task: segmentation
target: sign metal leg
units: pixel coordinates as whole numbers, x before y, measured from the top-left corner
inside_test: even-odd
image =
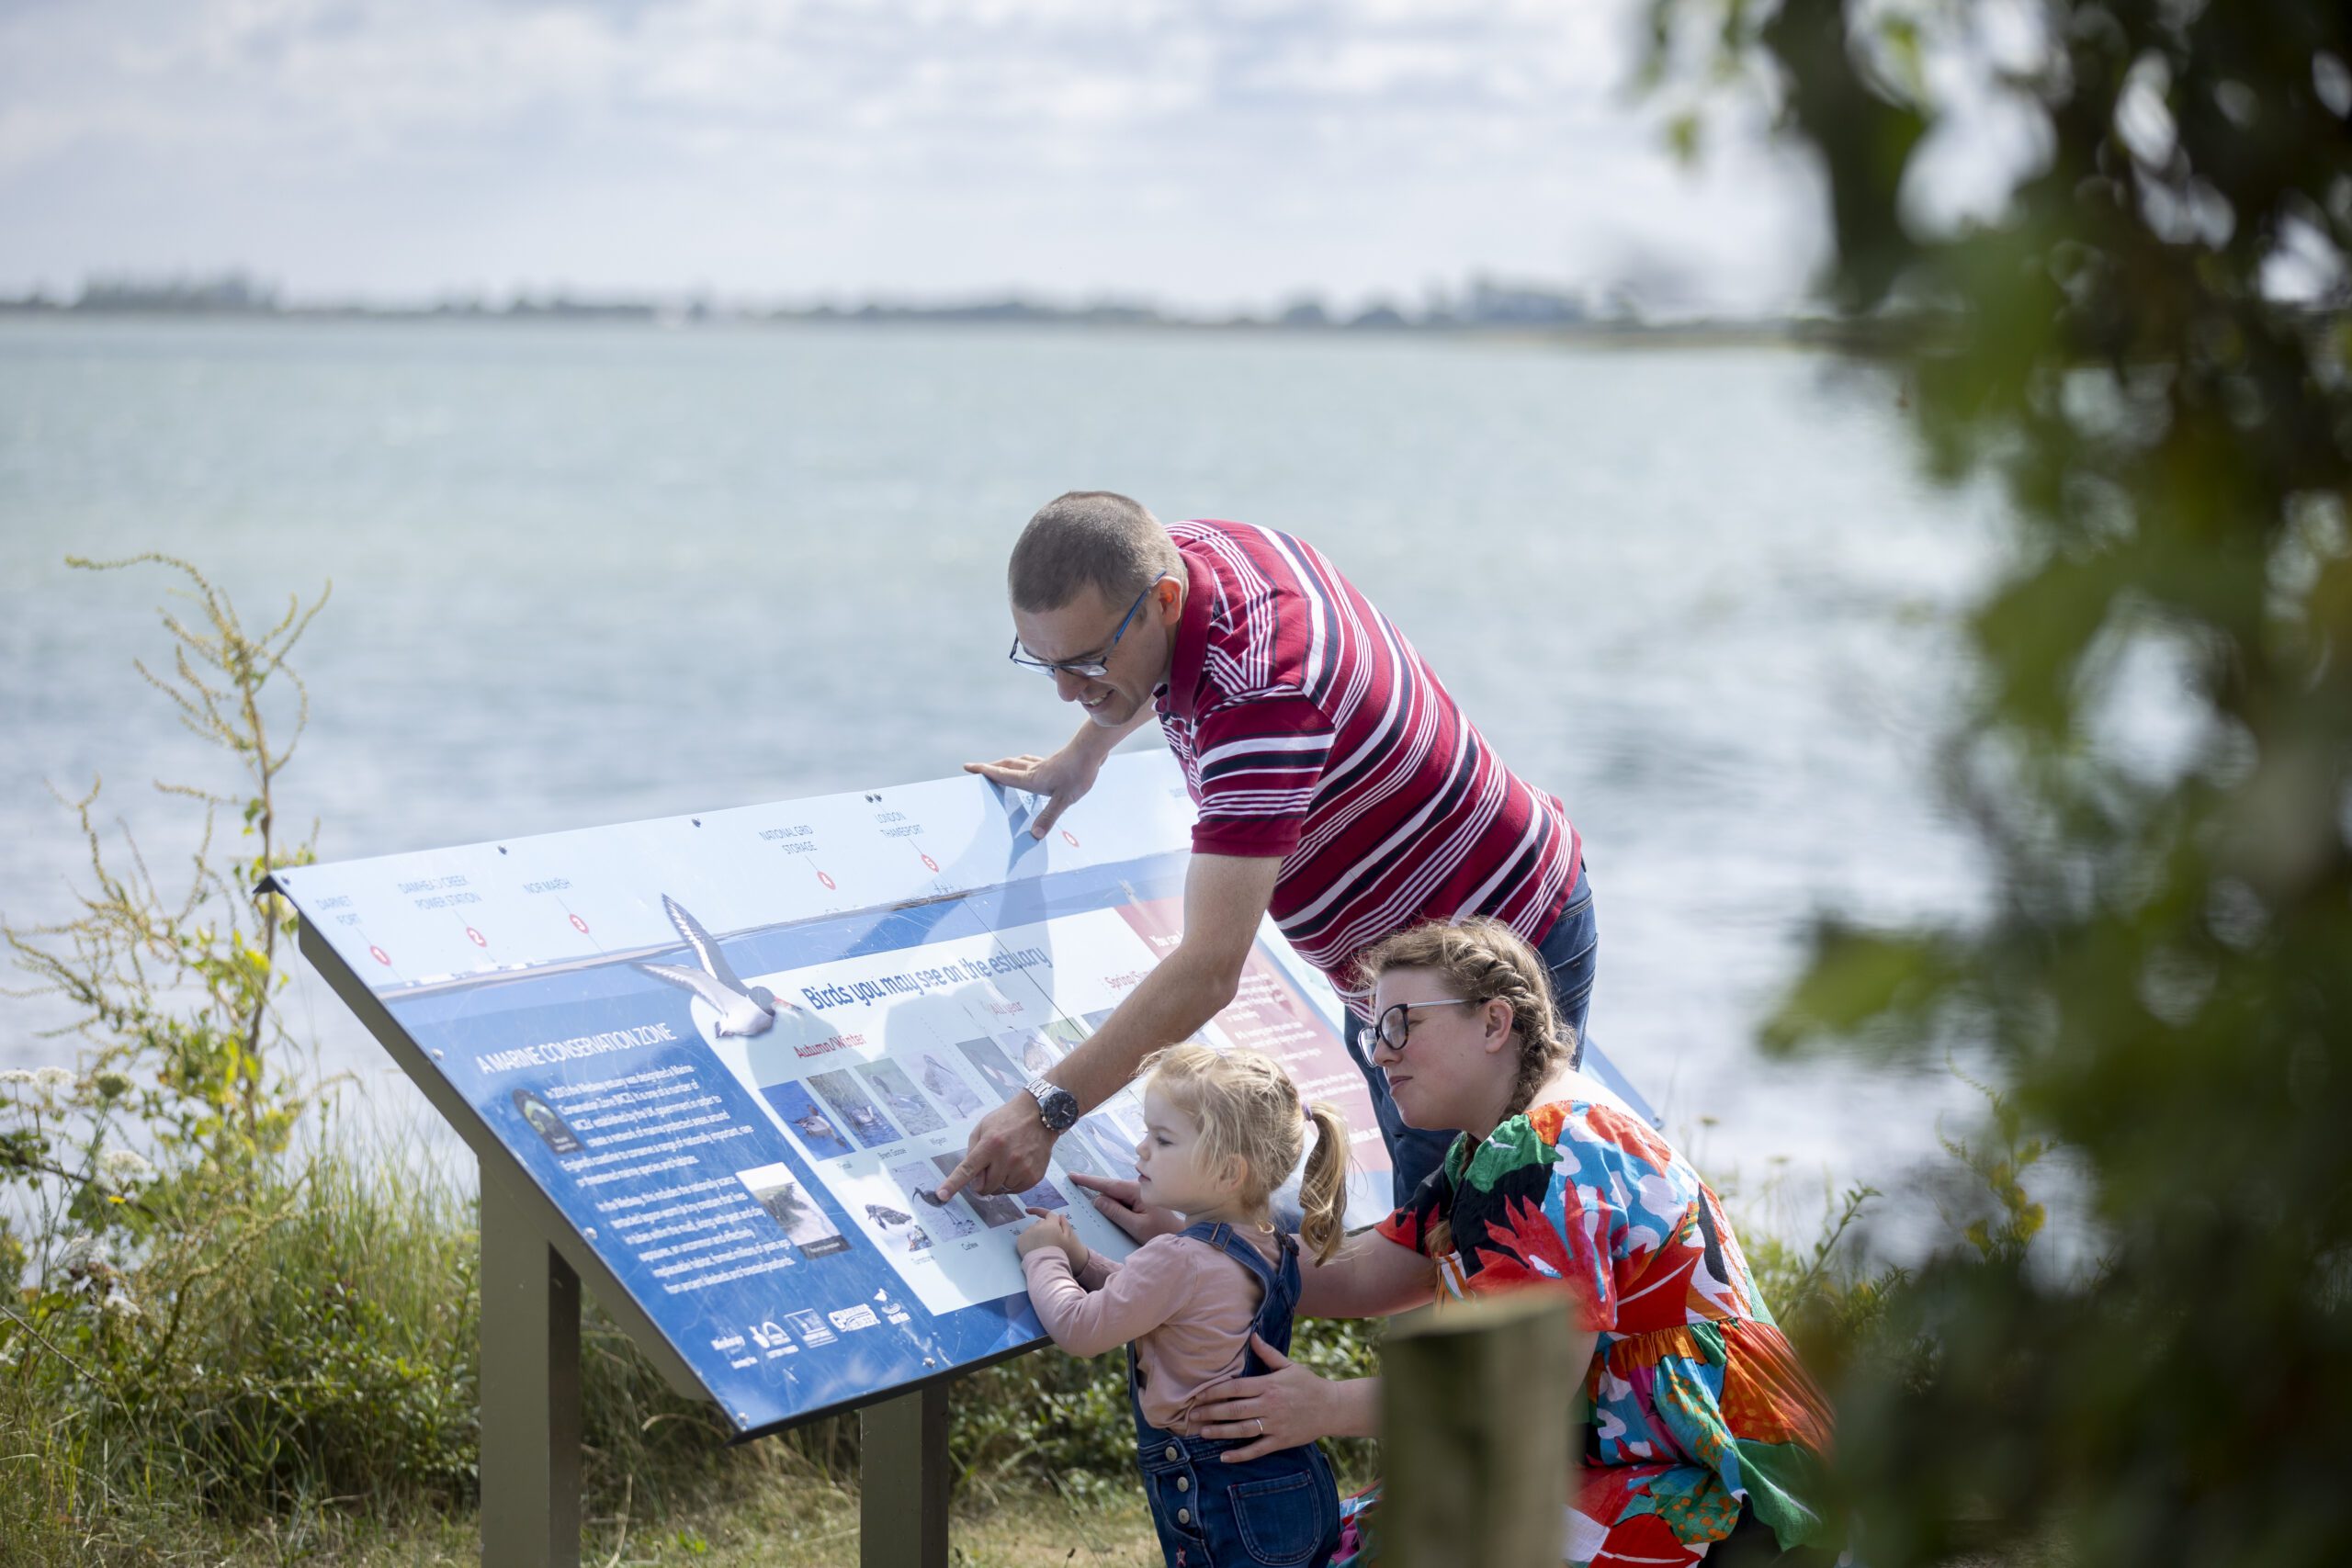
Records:
[[[483,1568],[578,1568],[580,1561],[580,1282],[574,1270],[553,1250],[492,1170],[481,1172],[481,1540]]]
[[[867,1405],[862,1410],[861,1560],[862,1568],[948,1568],[948,1388],[944,1382]]]

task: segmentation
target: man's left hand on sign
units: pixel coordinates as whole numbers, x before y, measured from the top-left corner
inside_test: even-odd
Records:
[[[1031,819],[1028,829],[1033,838],[1043,838],[1067,808],[1090,791],[1099,773],[1106,749],[1099,744],[1086,745],[1081,738],[1047,758],[1028,754],[1001,759],[992,762],[966,762],[964,771],[980,775],[1001,785],[1047,797]]]
[[[944,1203],[968,1184],[984,1196],[1025,1191],[1045,1178],[1056,1136],[1044,1125],[1036,1100],[1026,1093],[1012,1098],[982,1117],[973,1129],[964,1158],[937,1188],[936,1200]]]

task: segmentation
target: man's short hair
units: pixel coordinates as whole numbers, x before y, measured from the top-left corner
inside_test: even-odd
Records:
[[[1145,506],[1124,494],[1098,491],[1069,491],[1050,502],[1031,518],[1014,545],[1008,569],[1008,584],[1012,605],[1025,612],[1048,612],[1068,604],[1091,582],[1108,602],[1120,603],[1136,596],[1159,576],[1182,572],[1182,559],[1164,528]]]

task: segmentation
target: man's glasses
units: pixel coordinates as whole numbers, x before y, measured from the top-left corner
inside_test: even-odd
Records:
[[[1408,1043],[1411,1031],[1410,1014],[1414,1010],[1440,1006],[1483,1005],[1471,999],[1452,998],[1395,1004],[1379,1014],[1375,1029],[1378,1041],[1391,1051],[1401,1055]]]
[[[1083,679],[1102,679],[1107,673],[1107,662],[1146,599],[1168,574],[1162,574],[1145,586],[1118,624],[1108,643],[1098,654],[1086,658],[1060,660],[1044,660],[1030,655],[1016,637],[1008,656],[1016,665],[1051,676],[1061,672]]]

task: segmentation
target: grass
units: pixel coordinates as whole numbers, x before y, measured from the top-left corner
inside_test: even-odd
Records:
[[[149,1518],[134,1540],[115,1530],[93,1535],[61,1525],[37,1536],[16,1534],[0,1550],[0,1564],[99,1564],[164,1568],[288,1568],[294,1564],[364,1568],[475,1568],[481,1559],[474,1516],[412,1506],[378,1514],[341,1506],[303,1510],[235,1528],[218,1520]],[[623,1514],[596,1516],[582,1527],[581,1562],[595,1568],[858,1568],[858,1500],[854,1491],[812,1478],[776,1477],[667,1514],[657,1522]],[[1140,1496],[1077,1505],[1047,1493],[1009,1495],[989,1506],[957,1511],[951,1528],[951,1561],[961,1568],[1153,1568],[1161,1561]]]
[[[128,1324],[105,1314],[93,1292],[27,1290],[0,1329],[0,1452],[18,1483],[0,1487],[0,1565],[475,1562],[479,1233],[473,1198],[459,1171],[425,1156],[415,1138],[382,1137],[330,1117],[294,1153],[257,1164],[230,1199],[153,1234],[119,1279],[141,1310]],[[857,1423],[835,1418],[738,1448],[703,1406],[673,1393],[592,1300],[582,1324],[583,1562],[853,1562],[856,1552]],[[956,1386],[952,1436],[960,1562],[973,1564],[1157,1561],[1130,1469],[1132,1441],[1120,1356],[1084,1361],[1045,1351],[979,1372]],[[1293,1353],[1337,1376],[1371,1370],[1377,1335],[1363,1325],[1304,1325]],[[1368,1478],[1377,1463],[1371,1444],[1333,1445],[1342,1473]]]
[[[16,1483],[0,1487],[0,1565],[475,1562],[479,1231],[469,1172],[429,1156],[423,1139],[327,1114],[290,1153],[263,1160],[148,1234],[116,1281],[140,1306],[127,1324],[81,1285],[26,1291],[0,1327],[0,1451]],[[824,1421],[738,1448],[703,1406],[673,1393],[592,1301],[582,1322],[583,1563],[854,1563],[858,1551],[856,1421]],[[950,1449],[956,1471],[955,1561],[965,1565],[1154,1562],[1158,1553],[1131,1471],[1132,1438],[1120,1356],[1081,1361],[1046,1350],[978,1372],[955,1386]],[[1810,1324],[1862,1297],[1836,1264],[1836,1227],[1807,1249],[1752,1235],[1747,1248],[1764,1291]],[[1302,1320],[1293,1356],[1335,1378],[1376,1371],[1379,1325]],[[1347,1490],[1377,1475],[1374,1444],[1329,1444]]]
[[[0,1488],[0,1565],[476,1562],[477,1215],[465,1171],[427,1156],[423,1143],[327,1116],[291,1154],[257,1164],[231,1201],[156,1235],[123,1277],[142,1314],[126,1329],[87,1297],[51,1296],[39,1337],[16,1328],[0,1364],[0,1451],[18,1483]],[[857,1556],[857,1427],[854,1418],[825,1421],[738,1448],[701,1405],[675,1395],[591,1301],[582,1331],[583,1563],[853,1563]],[[1158,1555],[1133,1478],[1122,1358],[1080,1361],[1048,1350],[976,1373],[955,1387],[956,1561],[966,1565],[1154,1562]],[[1838,1266],[1837,1239],[1850,1209],[1808,1247],[1750,1233],[1747,1247],[1763,1290],[1799,1330],[1827,1327],[1871,1295]],[[1378,1325],[1305,1320],[1293,1355],[1330,1376],[1376,1371]],[[1377,1475],[1374,1444],[1329,1444],[1347,1490]]]
[[[40,1339],[17,1332],[0,1372],[0,1450],[22,1483],[0,1488],[0,1564],[474,1563],[478,1230],[473,1198],[459,1172],[426,1156],[414,1138],[384,1138],[330,1117],[296,1153],[256,1167],[240,1198],[153,1245],[129,1279],[144,1314],[128,1334],[106,1329],[96,1307],[54,1317]],[[854,1563],[857,1553],[856,1422],[830,1420],[736,1449],[701,1406],[670,1391],[592,1301],[582,1326],[584,1563]],[[1084,1362],[1046,1351],[984,1371],[956,1386],[951,1450],[956,1468],[956,1561],[967,1565],[1155,1562],[1158,1552],[1129,1469],[1130,1435],[1120,1357]],[[1835,1229],[1808,1249],[1752,1236],[1748,1250],[1768,1297],[1802,1297],[1808,1318],[1853,1289],[1834,1266]],[[1303,1322],[1294,1355],[1334,1377],[1376,1370],[1377,1325]],[[1377,1474],[1374,1444],[1331,1444],[1346,1488]]]

